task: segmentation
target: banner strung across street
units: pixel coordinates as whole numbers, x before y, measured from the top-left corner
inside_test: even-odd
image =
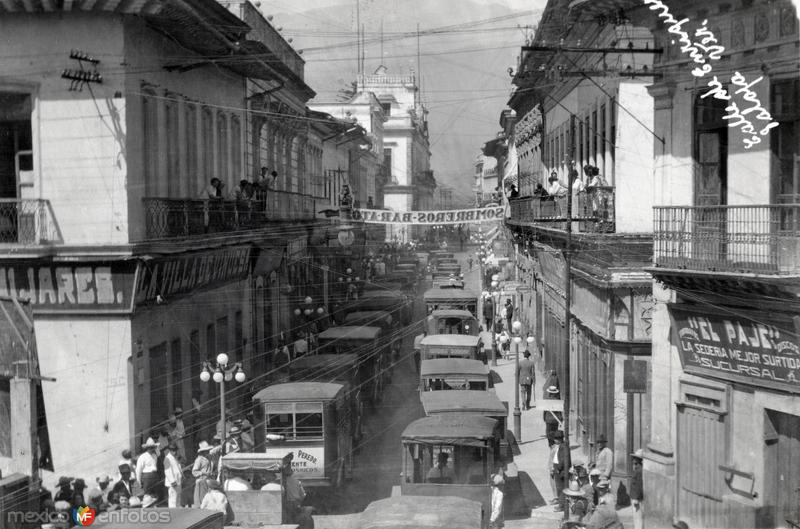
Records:
[[[352,214],[354,220],[360,220],[366,223],[425,225],[476,223],[490,221],[503,221],[505,208],[501,206],[491,207],[460,210],[426,211],[395,211],[364,209],[353,209]]]

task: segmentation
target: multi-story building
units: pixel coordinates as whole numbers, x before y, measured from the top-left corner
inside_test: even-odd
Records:
[[[492,201],[492,195],[493,191],[497,186],[497,171],[496,158],[480,154],[476,157],[473,190],[475,194],[475,206],[480,207]]]
[[[645,88],[652,80],[644,66],[651,55],[632,53],[631,48],[653,49],[647,30],[618,19],[603,23],[570,0],[550,0],[544,11],[535,40],[524,48],[513,81],[516,88],[508,103],[518,116],[506,139],[516,147],[520,197],[510,200],[510,218],[505,222],[515,237],[518,272],[523,284],[518,296],[521,320],[526,322],[540,345],[545,372],[555,371],[563,390],[569,383],[569,411],[571,439],[590,459],[594,457],[595,441],[604,434],[615,454],[613,480],[624,479],[631,473],[629,453],[646,445],[650,423],[649,373],[652,296],[650,275],[643,270],[649,263],[652,247],[651,217],[653,154],[652,105]],[[548,189],[550,175],[555,173],[565,189],[548,197],[532,194],[538,183]],[[581,167],[596,165],[607,182],[592,186]],[[641,76],[625,75],[634,64]],[[607,48],[607,53],[590,51]],[[569,195],[570,180],[575,183]]]
[[[375,74],[363,74],[358,76],[356,90],[357,94],[373,93],[380,103],[386,120],[383,126],[383,145],[384,169],[388,182],[383,185],[383,206],[395,211],[429,210],[434,208],[434,193],[436,182],[430,166],[430,148],[428,132],[427,110],[422,104],[415,75],[389,75],[384,67],[380,67]],[[401,240],[401,226],[387,225],[387,240]],[[414,234],[419,235],[422,227],[414,227],[419,229]]]
[[[637,8],[638,2],[629,2],[626,15],[653,30],[656,48],[664,48],[653,66],[658,78],[647,88],[654,102],[655,159],[654,174],[654,307],[652,313],[652,393],[650,439],[645,455],[644,477],[648,524],[666,527],[681,521],[689,527],[764,528],[796,527],[800,521],[800,473],[795,462],[800,460],[800,361],[799,342],[800,230],[800,67],[797,11],[792,2],[695,2],[672,0],[653,10]],[[682,46],[685,39],[699,44],[697,62]],[[669,27],[685,19],[678,30]]]
[[[55,473],[90,478],[115,468],[122,448],[137,448],[177,406],[187,410],[188,445],[212,432],[219,404],[217,384],[200,382],[201,363],[223,351],[242,364],[250,382],[231,391],[230,402],[236,406],[269,377],[268,351],[293,324],[286,309],[308,290],[310,272],[319,264],[309,259],[306,249],[318,207],[310,191],[308,172],[322,171],[322,144],[308,141],[305,102],[315,94],[303,81],[303,60],[248,1],[231,2],[166,0],[156,3],[74,1],[1,4],[3,35],[0,82],[0,295],[29,302],[41,375],[57,378],[57,383],[41,383],[49,440],[48,455]],[[273,189],[250,200],[233,200],[232,192],[242,178],[254,179],[263,166],[279,173]],[[10,469],[10,454],[2,453],[0,469]],[[221,193],[210,186],[212,178],[222,181]],[[10,431],[27,426],[11,423]]]

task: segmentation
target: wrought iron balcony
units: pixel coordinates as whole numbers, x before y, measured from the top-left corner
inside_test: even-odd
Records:
[[[660,267],[708,271],[778,275],[789,275],[800,274],[800,204],[773,205],[654,207],[654,250],[655,264]]]
[[[146,223],[146,239],[151,240],[188,237],[264,228],[271,222],[298,221],[311,221],[315,219],[317,202],[324,203],[323,199],[300,193],[281,191],[269,191],[253,200],[189,199],[157,198],[151,197],[143,198]]]
[[[593,186],[576,195],[573,201],[571,218],[577,222],[578,231],[586,233],[615,233],[615,197],[614,186]],[[511,212],[510,222],[516,224],[546,224],[550,226],[563,229],[567,218],[567,196],[534,196],[510,200]]]
[[[61,242],[59,231],[55,223],[50,204],[48,200],[40,199],[30,199],[0,198],[0,245],[13,245],[30,246],[57,243]]]

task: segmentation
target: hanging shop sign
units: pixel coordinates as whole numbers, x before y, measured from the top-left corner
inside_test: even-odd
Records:
[[[423,225],[433,225],[475,223],[490,221],[504,221],[504,206],[459,210],[429,211],[394,211],[363,209],[353,209],[353,219],[368,223]]]
[[[5,296],[29,302],[34,313],[129,313],[132,309],[133,291],[138,264],[134,261],[86,262],[53,262],[43,265],[39,262],[16,262],[0,265],[0,296]]]
[[[249,273],[251,246],[239,246],[209,251],[199,252],[150,260],[143,264],[136,286],[135,303],[139,305],[155,302],[159,296],[165,298],[242,279]]]
[[[800,394],[800,350],[798,338],[789,316],[782,317],[775,313],[765,312],[758,314],[737,309],[729,313],[717,314],[707,307],[669,306],[674,342],[679,351],[683,367],[686,372],[715,377],[773,389],[778,388]]]

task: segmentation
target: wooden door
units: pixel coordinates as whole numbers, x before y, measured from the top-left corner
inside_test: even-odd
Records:
[[[699,207],[695,213],[692,237],[693,259],[703,262],[708,267],[713,268],[717,262],[724,261],[725,245],[726,210],[723,206],[727,203],[727,124],[723,118],[726,114],[724,101],[717,100],[712,97],[703,99],[698,96],[695,105],[694,126],[694,205]]]
[[[683,403],[678,407],[678,423],[677,427],[678,445],[677,461],[678,469],[677,481],[678,483],[677,518],[692,527],[726,527],[722,500],[724,480],[719,466],[725,463],[725,415],[706,406]]]
[[[788,529],[800,525],[800,475],[796,470],[800,465],[800,417],[766,409],[765,425],[767,430],[765,437],[765,497],[770,505],[770,510],[774,509],[774,518],[770,527],[781,529]]]

